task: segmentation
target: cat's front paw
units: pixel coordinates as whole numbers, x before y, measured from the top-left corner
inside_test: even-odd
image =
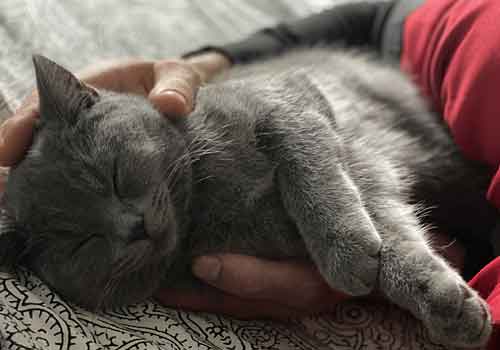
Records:
[[[330,257],[333,268],[330,274],[330,285],[334,288],[348,294],[355,296],[366,295],[373,291],[377,284],[380,265],[380,251],[382,246],[382,242],[378,235],[373,234],[369,235],[357,235],[357,239],[350,238],[344,245],[338,244],[331,251]]]
[[[478,296],[476,292],[462,282],[449,277],[441,280],[439,289],[434,289],[438,294],[433,295],[427,315],[423,320],[429,331],[433,339],[443,344],[456,346],[464,348],[473,348],[485,345],[488,340],[492,330],[491,323],[491,318],[487,304]]]

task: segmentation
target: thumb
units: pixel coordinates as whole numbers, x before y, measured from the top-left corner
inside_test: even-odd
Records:
[[[193,108],[196,92],[201,84],[201,78],[198,72],[193,69],[191,65],[185,62],[177,60],[166,60],[155,63],[153,68],[154,80],[154,84],[153,88],[149,94],[150,101],[163,113],[170,117],[184,116],[191,112]]]

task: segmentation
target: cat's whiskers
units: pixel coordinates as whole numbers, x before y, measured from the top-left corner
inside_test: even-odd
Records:
[[[116,288],[117,283],[118,285],[119,279],[117,278],[110,278],[105,285],[102,290],[99,300],[97,304],[97,309],[102,309],[105,305],[106,307],[105,301],[110,300],[112,300],[112,295]]]
[[[137,271],[144,267],[144,263],[148,260],[143,258],[151,253],[151,249],[149,245],[144,244],[140,247],[137,247],[132,253],[126,255],[115,263],[111,272],[110,277],[106,282],[103,288],[99,299],[98,306],[99,308],[106,306],[104,301],[113,300],[115,297],[115,292],[117,287],[127,275]]]
[[[191,163],[191,158],[189,153],[185,153],[187,154],[184,154],[180,157],[170,166],[169,166],[165,172],[166,176],[166,182],[170,185],[172,181],[173,177],[174,178],[181,168],[189,166]]]
[[[189,166],[204,156],[218,154],[222,153],[222,148],[228,144],[226,143],[217,143],[215,139],[202,139],[198,135],[187,145],[188,151],[180,157],[171,165],[167,168],[166,172],[167,176],[166,175],[167,182],[171,188],[177,183],[179,173],[181,169]]]

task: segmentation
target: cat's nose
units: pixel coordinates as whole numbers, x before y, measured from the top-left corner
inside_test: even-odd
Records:
[[[133,224],[131,229],[130,230],[128,238],[128,242],[130,243],[141,240],[145,240],[149,238],[148,237],[145,228],[144,219],[140,218]]]

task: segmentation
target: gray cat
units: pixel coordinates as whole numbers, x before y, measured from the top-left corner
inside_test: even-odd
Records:
[[[331,287],[353,295],[365,295],[376,289],[393,302],[410,311],[426,325],[437,341],[468,347],[484,344],[491,331],[489,311],[484,301],[428,246],[426,235],[427,222],[450,232],[479,232],[473,240],[485,240],[478,234],[489,230],[496,218],[496,211],[483,199],[490,175],[487,170],[462,158],[443,124],[425,108],[413,86],[400,73],[365,56],[318,49],[290,54],[281,58],[236,69],[228,78],[200,88],[195,110],[189,117],[170,122],[141,97],[94,90],[78,81],[71,73],[40,55],[34,57],[41,112],[32,147],[24,160],[11,170],[5,192],[0,237],[0,265],[13,266],[20,263],[30,267],[61,295],[89,308],[123,305],[145,299],[161,286],[183,285],[192,280],[188,265],[195,255],[213,252],[237,252],[275,259],[296,258],[311,259]]]

